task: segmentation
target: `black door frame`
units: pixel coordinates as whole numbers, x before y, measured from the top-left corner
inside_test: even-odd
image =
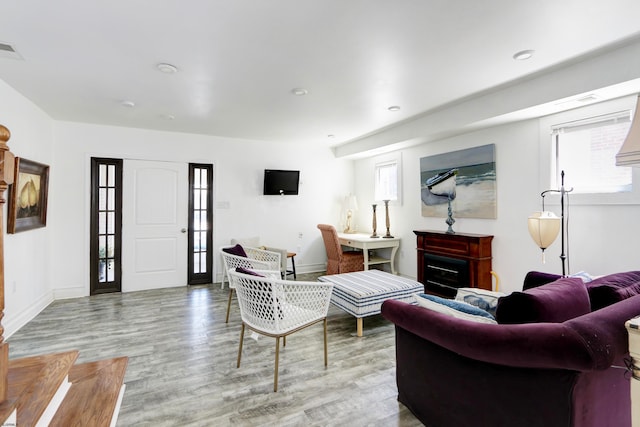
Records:
[[[122,274],[121,270],[122,250],[122,179],[123,163],[122,159],[91,157],[91,198],[90,253],[90,295],[117,292],[122,292]],[[107,173],[101,186],[100,180],[100,167],[103,165],[107,166]],[[115,166],[114,170],[113,185],[109,184],[109,166]],[[105,250],[103,254],[100,253],[100,239],[105,239]],[[113,268],[113,281],[108,281],[108,268]],[[113,214],[113,230],[109,225],[108,215]],[[101,192],[105,199],[102,208],[100,204]],[[101,280],[100,273],[102,269],[105,280]],[[113,245],[108,243],[111,236],[113,237]],[[101,225],[103,233],[99,232]],[[113,203],[108,202],[113,198]],[[114,267],[109,267],[111,262]]]
[[[188,210],[189,214],[188,225],[188,284],[191,285],[213,283],[213,252],[212,248],[213,236],[213,164],[189,163],[189,199]],[[206,263],[204,271],[195,272],[195,266],[194,257],[202,253],[201,234],[199,227],[195,222],[196,213],[201,215],[204,211],[206,214],[206,220],[207,228],[205,233]],[[195,210],[196,194],[199,196],[204,189],[199,182],[197,186],[195,182],[196,177],[196,169],[207,170],[206,185],[206,206]],[[196,247],[199,248],[196,252]]]

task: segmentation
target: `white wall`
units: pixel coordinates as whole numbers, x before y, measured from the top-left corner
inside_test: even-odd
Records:
[[[355,219],[360,231],[368,231],[371,223],[370,203],[373,199],[373,168],[376,158],[357,160],[336,159],[327,147],[231,140],[215,137],[54,121],[28,100],[0,80],[0,122],[13,132],[8,145],[16,155],[51,165],[47,227],[5,237],[5,315],[2,322],[7,338],[55,298],[89,295],[89,161],[91,156],[213,163],[215,174],[214,248],[227,244],[232,237],[260,236],[264,243],[298,252],[296,263],[299,271],[321,270],[325,259],[324,247],[315,224],[325,222],[339,226],[343,223],[341,203],[346,194],[355,191],[360,207]],[[498,218],[494,220],[456,219],[455,231],[491,234],[495,236],[493,244],[493,268],[501,277],[502,291],[520,290],[524,274],[530,270],[560,272],[559,243],[547,250],[547,264],[542,266],[540,252],[527,236],[526,219],[531,212],[540,209],[539,193],[545,188],[539,172],[545,166],[540,159],[540,146],[547,136],[541,135],[539,120],[529,120],[439,140],[401,150],[403,173],[403,205],[390,207],[391,233],[402,238],[398,259],[398,272],[409,277],[416,277],[415,229],[447,229],[443,218],[423,218],[420,207],[419,158],[426,156],[492,143],[496,145]],[[640,205],[596,205],[585,203],[571,207],[571,268],[573,272],[584,270],[592,274],[601,274],[637,268],[634,242],[640,234],[636,220],[640,213]],[[262,175],[264,168],[301,169],[300,196],[261,196]],[[384,209],[378,209],[378,233],[384,228]]]
[[[499,126],[401,150],[403,174],[403,205],[390,207],[391,233],[402,238],[398,259],[398,268],[401,274],[416,278],[417,272],[416,238],[412,230],[425,229],[446,231],[445,218],[428,218],[421,215],[419,159],[423,157],[488,144],[496,144],[497,202],[497,219],[479,219],[457,218],[454,231],[493,235],[493,269],[500,275],[502,291],[520,290],[525,273],[533,269],[561,274],[560,249],[560,238],[547,250],[546,264],[542,264],[541,252],[530,238],[527,229],[527,218],[532,211],[540,210],[540,193],[547,188],[539,171],[546,168],[541,163],[541,146],[547,143],[549,135],[540,131],[540,120],[529,120],[508,125]],[[570,206],[570,266],[573,273],[583,270],[591,274],[598,275],[639,268],[634,243],[640,236],[640,226],[636,220],[640,215],[640,205],[606,205],[583,203]],[[357,213],[358,223],[371,224],[371,212],[370,205],[373,201],[373,168],[379,156],[356,161],[356,193],[361,208]],[[384,210],[378,208],[378,233],[384,228]],[[560,214],[558,206],[547,206],[555,210]]]
[[[214,169],[214,249],[229,242],[232,237],[260,236],[262,243],[296,252],[296,266],[299,272],[321,270],[324,266],[326,255],[316,224],[320,222],[335,222],[339,219],[340,200],[353,189],[353,162],[349,160],[336,160],[328,147],[287,144],[271,144],[263,142],[231,140],[216,137],[64,122],[55,122],[55,183],[50,196],[57,201],[55,208],[50,210],[50,222],[52,237],[56,242],[64,242],[65,250],[52,252],[52,285],[57,299],[89,294],[89,248],[90,160],[91,156],[188,162],[213,163]],[[300,194],[296,196],[262,196],[263,172],[265,168],[301,170]],[[220,266],[216,264],[216,271],[220,273]]]
[[[51,260],[49,254],[51,250],[51,226],[4,236],[5,280],[5,308],[2,324],[5,329],[5,337],[9,336],[38,313],[53,300],[51,273]],[[52,165],[53,120],[40,109],[1,80],[0,82],[0,123],[8,128],[12,134],[8,144],[15,156],[22,157],[42,163]],[[6,233],[7,204],[3,208],[4,221],[2,225],[3,233]],[[5,200],[10,196],[8,190],[4,195]]]
[[[51,165],[47,227],[5,236],[5,315],[2,321],[5,339],[25,324],[56,298],[76,297],[89,294],[89,243],[90,157],[95,156],[187,162],[213,163],[215,178],[214,201],[218,207],[214,213],[214,249],[228,243],[232,237],[260,236],[263,243],[297,252],[296,267],[299,272],[322,270],[327,259],[316,223],[338,223],[340,219],[341,199],[353,189],[353,160],[336,160],[330,148],[305,144],[272,144],[263,142],[232,140],[206,136],[55,121],[5,83],[0,80],[0,122],[13,132],[8,144],[15,155]],[[262,196],[263,172],[265,168],[296,169],[301,171],[300,196]],[[214,257],[219,274],[218,258]]]

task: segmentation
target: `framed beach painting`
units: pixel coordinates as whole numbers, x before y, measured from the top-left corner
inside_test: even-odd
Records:
[[[420,158],[421,199],[422,217],[446,217],[450,199],[454,217],[459,218],[480,218],[495,219],[497,215],[496,190],[495,143],[477,147]]]
[[[49,170],[49,166],[29,160],[24,158],[16,157],[15,172],[14,182],[11,186],[9,195],[8,210],[7,233],[11,234],[46,226]]]

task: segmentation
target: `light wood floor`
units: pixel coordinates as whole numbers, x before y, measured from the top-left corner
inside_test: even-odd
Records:
[[[78,349],[80,362],[128,355],[129,363],[125,379],[126,389],[117,425],[122,426],[391,426],[421,426],[420,422],[396,400],[394,326],[380,316],[364,318],[364,337],[357,339],[355,318],[332,306],[328,318],[329,361],[326,369],[323,364],[322,325],[318,324],[290,336],[280,354],[279,391],[273,393],[273,376],[275,339],[262,336],[256,340],[245,335],[241,368],[237,369],[236,362],[241,320],[235,298],[229,323],[224,323],[228,291],[216,284],[181,288],[174,288],[55,301],[28,324],[8,339],[11,358]],[[298,279],[309,280],[309,276],[298,275]]]

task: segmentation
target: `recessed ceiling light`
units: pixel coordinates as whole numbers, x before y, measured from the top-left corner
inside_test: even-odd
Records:
[[[398,111],[401,109],[400,106],[391,106],[387,108],[389,109],[388,110],[393,112]]]
[[[302,88],[295,88],[291,90],[291,92],[292,94],[298,96],[303,96],[309,93],[308,92],[306,89]]]
[[[327,137],[328,138],[333,139],[331,138],[335,138],[335,135],[331,134],[328,134]]]
[[[125,100],[121,102],[121,105],[124,107],[131,108],[135,107],[135,103],[133,101],[129,100]]]
[[[176,66],[166,63],[161,63],[157,65],[158,70],[164,73],[168,74],[172,74],[177,72],[178,70]]]
[[[518,60],[525,60],[529,59],[533,56],[534,52],[534,50],[523,50],[518,52],[513,55],[513,59]]]

